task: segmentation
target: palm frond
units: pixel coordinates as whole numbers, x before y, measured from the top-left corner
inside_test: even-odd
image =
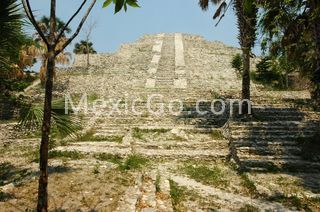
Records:
[[[225,1],[221,3],[221,4],[216,11],[213,17],[213,19],[215,19],[221,16],[222,15],[222,11],[225,12],[227,7],[227,3]]]
[[[69,114],[65,114],[64,105],[63,107],[61,103],[53,103],[53,108],[51,113],[52,117],[52,122],[51,120],[52,128],[57,130],[59,138],[60,137],[71,136],[75,136],[76,132],[81,128],[79,120],[68,113]],[[19,122],[19,126],[23,128],[23,129],[32,130],[40,130],[42,125],[43,115],[43,107],[40,105],[37,105],[26,108],[25,112],[21,115]]]

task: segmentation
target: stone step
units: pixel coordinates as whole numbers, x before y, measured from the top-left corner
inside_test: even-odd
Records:
[[[319,126],[319,122],[317,121],[304,122],[296,121],[281,121],[263,122],[251,121],[249,122],[233,122],[229,125],[232,127],[234,126],[253,127],[267,127],[274,126],[272,127],[278,126],[285,127],[290,126],[288,127],[297,126]]]
[[[135,155],[137,154],[154,159],[154,158],[173,159],[199,159],[208,160],[225,159],[229,152],[227,146],[216,149],[214,148],[210,150],[196,150],[195,148],[191,149],[149,149],[144,146],[131,146],[127,144],[122,144],[111,142],[97,142],[91,141],[89,142],[78,142],[72,143],[67,146],[63,146],[55,148],[55,150],[62,151],[78,151],[85,154],[95,154],[104,153],[117,155],[125,157],[132,154],[132,148],[134,148]]]
[[[271,125],[263,125],[257,126],[259,125],[254,126],[244,125],[233,125],[229,128],[233,131],[265,131],[282,130],[292,131],[297,130],[303,130],[310,129],[310,130],[319,128],[314,124],[309,124],[291,125],[273,125],[269,124]]]
[[[139,148],[151,149],[158,150],[207,150],[211,150],[209,149],[216,150],[217,148],[221,148],[228,149],[228,141],[224,140],[214,141],[191,142],[185,141],[187,142],[177,141],[170,141],[166,140],[168,141],[157,141],[155,144],[143,142],[135,142],[135,146]]]
[[[296,141],[287,141],[283,140],[269,141],[253,141],[249,139],[248,140],[244,139],[240,139],[242,140],[237,140],[233,141],[234,145],[237,147],[263,147],[263,146],[267,147],[280,146],[294,146],[298,145],[298,142]]]
[[[260,171],[264,172],[284,170],[285,171],[293,172],[312,173],[320,173],[320,163],[311,162],[299,159],[292,159],[284,161],[276,160],[272,159],[258,160],[253,159],[249,160],[241,160],[242,165],[248,169],[254,171]]]
[[[299,137],[303,136],[310,137],[308,136],[313,136],[316,132],[316,130],[289,130],[291,131],[285,130],[264,130],[266,131],[260,130],[252,130],[254,131],[246,130],[239,130],[235,131],[236,130],[232,131],[232,135],[234,138],[245,137],[255,137],[262,136],[260,137],[277,136],[281,137],[288,136],[289,133],[291,137],[292,136]]]
[[[250,154],[239,152],[237,154],[241,161],[242,160],[262,160],[260,161],[269,160],[274,160],[280,162],[285,162],[291,160],[301,160],[301,156],[291,155],[266,155]]]
[[[134,151],[138,154],[146,157],[156,159],[154,158],[173,159],[199,159],[211,161],[214,160],[224,160],[226,159],[229,152],[228,149],[210,150],[159,150],[140,148],[138,148]]]
[[[283,155],[290,156],[300,156],[301,154],[301,149],[298,147],[294,146],[278,147],[280,146],[276,147],[237,147],[237,150],[238,154],[243,155],[243,154],[248,155],[253,155],[251,154],[262,156],[276,156],[280,155],[285,156]]]
[[[153,211],[155,212],[157,207],[156,188],[156,180],[157,174],[155,170],[150,171],[152,172],[147,172],[142,175],[142,184],[140,189],[141,193],[141,195],[138,201],[135,212],[148,212]]]
[[[300,113],[300,110],[295,108],[287,107],[277,107],[260,106],[254,105],[252,106],[253,110],[253,111],[260,112],[271,112],[271,113],[275,112],[279,112],[279,113],[283,112],[287,113],[286,112],[296,113]]]
[[[135,119],[131,118],[133,119],[111,119],[105,122],[112,124],[125,125],[125,124],[129,125],[133,124],[146,125],[154,125],[158,123],[160,125],[196,125],[197,128],[203,128],[203,127],[207,128],[220,127],[224,125],[227,121],[226,119],[194,119],[190,118],[186,119],[160,119],[156,120],[144,119]]]
[[[213,131],[217,130],[218,128],[213,127],[210,125],[196,125],[198,126],[192,125],[177,125],[171,124],[169,125],[164,123],[160,123],[159,125],[139,124],[133,124],[129,123],[131,124],[101,124],[97,125],[96,129],[100,131],[107,130],[113,130],[125,131],[129,129],[140,128],[138,129],[147,130],[170,130],[175,129],[187,131],[195,133],[210,133]]]
[[[140,197],[141,197],[141,193],[140,189],[142,185],[142,175],[140,174],[137,175],[134,186],[131,186],[127,188],[124,194],[120,199],[118,203],[118,205],[115,211],[117,212],[130,211],[136,211],[136,206]]]
[[[303,133],[295,135],[291,134],[285,135],[275,135],[271,133],[269,134],[261,135],[257,134],[249,135],[233,135],[230,137],[234,140],[241,139],[249,139],[253,141],[257,141],[268,140],[270,141],[275,140],[288,140],[286,141],[292,140],[296,140],[302,137],[311,137],[315,134],[313,133],[308,133],[303,132]]]
[[[167,178],[163,175],[162,174],[160,170],[158,170],[158,176],[157,174],[158,181],[159,185],[155,185],[158,186],[157,195],[157,210],[161,212],[172,212],[174,211],[171,198],[170,191],[171,190],[170,186],[169,179],[165,179]]]
[[[304,117],[305,116],[301,116],[293,115],[295,116],[283,115],[276,115],[278,114],[273,115],[267,114],[269,115],[263,115],[259,114],[258,116],[255,116],[257,119],[265,121],[301,121],[305,120]]]

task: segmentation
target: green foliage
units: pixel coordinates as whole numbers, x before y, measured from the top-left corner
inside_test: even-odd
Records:
[[[171,130],[167,129],[162,129],[164,128],[156,129],[146,129],[134,128],[132,134],[133,137],[138,139],[143,140],[144,133],[145,134],[156,134],[158,135],[169,132]]]
[[[78,141],[85,141],[106,142],[114,142],[121,143],[123,140],[124,136],[110,135],[112,136],[95,136],[94,133],[95,135],[94,131],[90,131],[83,135],[77,138]]]
[[[305,0],[300,1],[261,1],[262,3],[261,7],[263,8],[259,25],[263,35],[262,47],[265,53],[266,53],[272,57],[281,57],[286,58],[292,68],[310,79],[314,79],[315,75],[317,57],[316,44],[316,38],[314,34],[314,29],[315,17],[319,18],[320,4],[318,4],[318,8],[311,8],[311,4]]]
[[[123,163],[119,165],[119,168],[122,170],[133,170],[141,168],[148,163],[148,159],[138,155],[130,155]]]
[[[239,212],[259,212],[259,209],[251,205],[247,204],[245,206],[239,209]]]
[[[93,169],[93,174],[95,174],[96,175],[100,173],[99,168],[100,168],[99,164],[96,164]]]
[[[161,192],[161,186],[160,185],[161,181],[161,177],[159,173],[158,173],[156,177],[156,181],[155,185],[156,187],[156,191],[157,193]]]
[[[139,169],[148,164],[149,160],[146,158],[139,155],[131,155],[127,158],[123,159],[123,158],[117,155],[102,153],[100,154],[95,155],[95,158],[102,161],[108,161],[117,164],[119,169],[122,171],[134,170]]]
[[[121,164],[123,159],[123,158],[117,155],[115,155],[108,153],[101,153],[96,155],[95,154],[95,158],[102,161],[107,161],[111,162],[115,164]]]
[[[215,186],[222,185],[226,185],[229,183],[228,182],[225,178],[224,174],[223,174],[222,170],[217,167],[209,167],[201,165],[200,166],[194,165],[188,165],[181,168],[182,172],[183,172],[192,178],[205,184],[213,185]]]
[[[233,58],[231,64],[233,69],[234,68],[240,75],[242,74],[243,66],[243,62],[241,54],[236,54]]]
[[[95,54],[97,53],[95,49],[93,48],[93,44],[92,42],[88,42],[84,40],[81,40],[80,43],[76,43],[75,46],[74,51],[72,51],[76,54]]]
[[[225,138],[221,130],[213,130],[211,133],[211,138],[217,140],[224,140]]]
[[[248,191],[250,195],[254,195],[257,194],[257,190],[254,182],[250,180],[248,175],[244,173],[243,173],[239,176],[241,176],[242,182],[242,186],[244,186]]]
[[[114,3],[115,7],[115,13],[117,13],[122,10],[122,8],[126,11],[127,11],[128,5],[135,8],[141,7],[138,4],[138,0],[105,0],[103,6],[103,8],[107,7],[112,3]]]
[[[82,127],[80,127],[78,119],[69,115],[65,115],[65,112],[63,102],[54,102],[52,108],[53,108],[51,112],[52,116],[52,124],[53,128],[51,136],[57,136],[62,138],[66,136],[75,136],[75,133]],[[32,105],[25,109],[25,110],[21,115],[19,122],[19,124],[22,128],[32,130],[40,130],[42,125],[43,115],[43,109],[42,105]]]
[[[179,211],[178,209],[181,202],[185,199],[186,193],[186,189],[183,187],[179,187],[177,183],[170,179],[169,181],[170,187],[170,195],[172,199],[172,203],[174,210],[175,211]]]
[[[311,201],[312,203],[312,199],[308,200],[309,199],[303,200],[305,199],[301,199],[297,196],[289,196],[291,197],[284,195],[277,195],[279,196],[275,196],[268,199],[271,201],[275,201],[287,206],[291,207],[295,207],[299,210],[304,209],[306,211],[311,211],[311,210],[308,205],[308,201]]]
[[[45,36],[48,37],[49,37],[50,33],[50,18],[46,16],[42,16],[42,17],[39,22],[42,30],[43,30]],[[57,16],[56,20],[57,30],[59,32],[64,28],[66,24],[60,19]],[[67,27],[65,30],[66,33],[71,33],[71,31],[72,31],[70,27]]]
[[[289,86],[287,76],[291,69],[289,64],[284,61],[283,58],[275,58],[265,57],[256,65],[257,69],[256,73],[253,74],[253,80],[254,80],[268,87],[275,89],[285,89],[289,88]]]
[[[50,159],[55,158],[67,158],[75,160],[84,158],[85,155],[77,151],[58,151],[54,150],[49,152],[49,157]]]
[[[2,76],[4,71],[12,71],[12,64],[17,64],[19,59],[19,51],[24,43],[26,38],[22,30],[23,22],[23,16],[20,12],[20,8],[19,4],[17,0],[8,0],[4,1],[0,1],[0,49],[0,76]]]

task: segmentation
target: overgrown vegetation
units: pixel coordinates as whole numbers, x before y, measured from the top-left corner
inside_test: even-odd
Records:
[[[102,161],[108,161],[118,165],[118,168],[123,171],[134,170],[139,169],[145,166],[149,163],[149,160],[146,158],[139,155],[131,155],[126,158],[123,158],[117,155],[110,154],[104,153],[99,154],[95,155],[95,158]]]
[[[217,130],[213,130],[210,135],[211,135],[211,138],[217,140],[224,140],[225,138],[222,132],[223,131]]]
[[[51,112],[52,116],[51,125],[52,123],[52,129],[50,133],[51,138],[63,138],[67,136],[75,136],[77,131],[81,129],[80,123],[78,118],[74,117],[70,109],[67,115],[65,112],[65,106],[63,100],[57,100],[52,103],[53,107]],[[26,106],[20,117],[19,124],[20,127],[25,130],[28,130],[35,133],[39,132],[42,125],[43,115],[43,106],[40,104],[36,104],[34,105],[30,105]]]
[[[85,134],[81,136],[80,135],[77,139],[77,141],[87,142],[85,141],[106,142],[112,142],[121,143],[123,140],[124,136],[113,135],[107,136],[96,136],[94,131],[92,129]]]
[[[302,199],[295,195],[295,196],[277,195],[278,196],[271,197],[267,200],[271,201],[275,201],[280,203],[288,207],[294,207],[298,209],[296,210],[302,210],[302,209],[306,211],[312,211],[308,204],[313,204],[318,199]]]
[[[180,168],[181,171],[186,174],[193,179],[202,183],[205,184],[217,186],[223,186],[221,185],[227,186],[229,183],[226,179],[224,174],[222,170],[219,168],[215,166],[213,167],[209,167],[201,165],[187,165],[185,166]]]
[[[251,196],[257,195],[258,194],[257,189],[254,182],[249,178],[248,174],[244,173],[243,172],[240,176],[242,180],[242,182],[241,183],[243,187],[245,187],[250,195]]]
[[[257,67],[257,71],[251,73],[253,80],[264,85],[267,88],[274,90],[280,90],[289,89],[289,83],[288,74],[293,71],[289,64],[281,58],[277,58],[265,57],[255,66]]]
[[[159,173],[158,173],[156,177],[156,183],[155,181],[156,191],[157,193],[161,192],[161,186],[160,185],[161,181],[161,177]]]
[[[66,158],[75,160],[84,158],[85,156],[84,154],[77,151],[60,151],[54,150],[49,152],[49,157],[50,159],[55,158]]]
[[[171,130],[167,129],[146,129],[134,128],[132,132],[132,136],[135,138],[140,139],[138,140],[142,140],[145,138],[143,138],[145,134],[156,134],[158,135],[169,132]]]
[[[127,158],[126,158],[122,164],[119,164],[119,168],[122,170],[132,170],[139,169],[146,165],[148,165],[147,164],[149,160],[147,158],[137,155],[131,155]]]
[[[232,68],[233,68],[237,71],[237,75],[240,76],[242,75],[243,65],[242,57],[241,54],[236,54],[232,59],[231,64]]]
[[[257,208],[249,204],[246,204],[245,206],[239,209],[239,212],[258,212],[261,211]]]
[[[169,181],[170,187],[170,194],[172,201],[172,203],[174,211],[180,211],[181,203],[185,198],[186,194],[186,188],[182,187],[179,187],[177,183],[170,179]]]

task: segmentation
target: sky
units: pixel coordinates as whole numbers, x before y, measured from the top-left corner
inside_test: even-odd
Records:
[[[203,36],[207,40],[213,41],[217,40],[231,46],[239,47],[237,38],[238,32],[236,22],[236,18],[231,8],[229,10],[227,14],[220,23],[218,27],[215,27],[216,21],[212,19],[215,8],[212,6],[208,11],[203,12],[198,5],[198,0],[140,0],[138,1],[141,8],[129,8],[127,12],[122,11],[118,14],[114,14],[114,9],[113,5],[107,8],[102,8],[103,0],[98,0],[96,5],[90,15],[82,31],[67,50],[72,51],[74,44],[78,41],[85,38],[85,32],[91,23],[97,23],[92,33],[91,39],[95,49],[100,53],[111,53],[117,51],[122,44],[136,41],[145,34],[168,33],[179,32]],[[57,16],[65,22],[72,16],[82,2],[81,0],[57,0]],[[37,19],[44,15],[49,15],[50,0],[30,0],[32,7]],[[81,12],[71,25],[74,32],[84,12]],[[259,54],[259,44],[255,49],[255,53]]]

